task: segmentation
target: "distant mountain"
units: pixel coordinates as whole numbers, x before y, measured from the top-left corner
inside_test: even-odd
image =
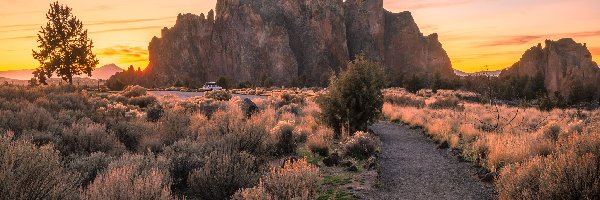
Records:
[[[16,70],[4,71],[0,71],[0,77],[9,78],[7,79],[26,80],[30,80],[33,76],[33,74],[32,74],[34,70],[28,69],[24,70]]]
[[[116,65],[114,64],[110,64],[97,68],[92,74],[92,79],[101,79],[106,80],[110,78],[112,76],[119,72],[123,72],[124,70]]]
[[[493,71],[488,71],[474,72],[470,73],[468,72],[464,72],[455,69],[454,72],[457,76],[465,77],[468,76],[483,76],[494,77],[498,77],[502,71],[503,70]]]
[[[600,69],[596,63],[592,60],[592,55],[585,44],[577,43],[572,38],[566,38],[556,41],[546,40],[543,48],[541,43],[527,50],[519,61],[510,67],[501,72],[500,77],[519,76],[529,76],[542,75],[544,78],[544,83],[547,90],[551,94],[557,91],[565,96],[569,94],[575,83],[583,85],[587,85],[596,86],[600,84]]]
[[[405,78],[411,75],[430,76],[436,72],[446,79],[454,76],[449,58],[438,39],[438,34],[423,35],[410,12],[393,13],[383,9],[383,0],[309,1],[297,0],[264,1],[248,0],[217,0],[216,12],[211,10],[207,15],[180,14],[172,28],[163,28],[160,38],[154,36],[149,45],[150,63],[143,77],[150,85],[165,86],[180,82],[195,86],[224,77],[235,83],[249,82],[259,85],[273,85],[282,86],[301,85],[305,86],[326,84],[332,74],[345,69],[348,62],[362,53],[369,59],[378,61],[382,64],[393,83],[397,85]]]
[[[125,71],[114,64],[109,64],[98,68],[94,71],[93,70],[91,79],[100,79],[107,80],[113,75],[119,72]],[[4,71],[0,71],[0,77],[9,78],[7,79],[26,80],[30,80],[33,76],[33,69],[27,69],[25,70],[16,70]],[[84,78],[88,78],[88,77],[84,75],[82,76],[78,76],[76,77]],[[53,76],[54,79],[57,76]]]

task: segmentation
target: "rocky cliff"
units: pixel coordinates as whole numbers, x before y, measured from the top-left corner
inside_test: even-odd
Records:
[[[566,38],[556,41],[546,40],[544,47],[540,44],[527,50],[519,61],[502,72],[500,76],[505,77],[518,75],[519,76],[534,76],[540,73],[544,78],[544,83],[547,90],[551,94],[558,90],[563,96],[568,95],[573,85],[574,81],[580,81],[584,84],[593,85],[599,84],[600,76],[600,70],[597,65],[592,59],[591,53],[587,48],[585,44],[576,43],[572,38]]]
[[[145,77],[156,86],[170,85],[178,81],[194,86],[223,77],[237,83],[250,82],[260,85],[288,86],[293,85],[324,85],[332,73],[336,73],[345,68],[349,60],[354,58],[358,53],[363,53],[370,59],[381,62],[390,73],[392,79],[412,73],[431,74],[439,72],[445,77],[453,76],[451,64],[436,35],[423,36],[409,12],[392,13],[383,9],[383,0],[283,0],[217,0],[216,12],[211,10],[207,15],[180,14],[174,27],[163,29],[161,36],[153,38],[149,45],[150,63],[145,72]]]

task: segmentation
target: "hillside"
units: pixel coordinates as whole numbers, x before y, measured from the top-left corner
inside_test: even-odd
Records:
[[[409,12],[395,13],[387,11],[383,8],[383,0],[316,1],[282,0],[277,3],[261,0],[217,0],[216,12],[211,10],[207,15],[180,14],[173,28],[163,28],[161,37],[154,37],[149,45],[150,63],[145,72],[145,79],[159,86],[172,85],[177,82],[182,82],[192,86],[198,86],[207,81],[214,81],[221,77],[232,80],[236,83],[249,82],[260,85],[276,85],[280,86],[301,85],[324,85],[332,73],[336,73],[345,68],[347,63],[359,53],[364,53],[368,58],[382,62],[393,83],[399,84],[406,75],[414,74],[431,75],[438,72],[444,77],[454,76],[449,58],[435,34],[427,36],[423,35]]]

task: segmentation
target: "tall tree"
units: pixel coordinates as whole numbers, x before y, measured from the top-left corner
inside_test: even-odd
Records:
[[[72,14],[72,9],[65,5],[61,5],[57,2],[50,4],[50,9],[46,15],[48,21],[46,25],[38,34],[38,51],[33,50],[33,57],[39,61],[40,65],[33,73],[40,83],[46,84],[46,80],[51,77],[55,73],[65,81],[72,85],[73,76],[85,74],[91,76],[94,69],[99,62],[96,58],[95,54],[92,52],[93,44],[92,40],[88,38],[87,29],[83,29],[83,23]]]

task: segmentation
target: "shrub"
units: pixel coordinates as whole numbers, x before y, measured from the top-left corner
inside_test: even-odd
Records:
[[[79,180],[78,178],[77,186],[86,188],[96,177],[100,173],[105,170],[113,159],[113,157],[105,154],[101,152],[97,152],[91,154],[87,156],[72,158],[72,161],[67,165],[69,169],[75,171],[79,173]]]
[[[147,89],[143,87],[136,85],[134,86],[128,86],[121,92],[119,93],[123,96],[128,98],[135,97],[145,96],[147,93]]]
[[[377,149],[377,143],[374,137],[368,133],[364,132],[356,132],[350,139],[343,144],[344,150],[345,155],[348,156],[359,159],[365,159],[375,153]]]
[[[157,102],[156,96],[146,95],[144,96],[131,97],[128,101],[129,104],[131,105],[135,105],[141,108],[145,108],[152,104]]]
[[[271,131],[271,137],[274,142],[275,146],[275,153],[278,155],[285,155],[290,154],[294,152],[297,146],[293,133],[294,129],[294,125],[289,122],[285,121],[280,121]]]
[[[62,93],[64,94],[58,93],[53,93],[50,95],[48,95],[50,102],[56,103],[58,107],[54,108],[54,112],[62,109],[73,110],[85,110],[89,109],[91,104],[89,103],[87,95],[84,93],[77,93],[73,92],[71,93]]]
[[[234,198],[245,197],[247,196],[252,197],[260,197],[265,196],[267,200],[268,198],[277,199],[316,199],[318,190],[320,184],[319,171],[317,167],[308,163],[306,159],[302,159],[294,162],[290,160],[286,162],[282,168],[277,167],[272,169],[271,172],[261,178],[261,183],[256,187],[238,191]]]
[[[169,183],[164,181],[166,174],[155,168],[148,171],[144,171],[140,173],[136,166],[132,165],[126,165],[128,166],[116,167],[112,167],[98,177],[86,190],[82,191],[81,196],[82,199],[88,199],[92,200],[97,199],[152,199],[156,200],[171,199],[176,199],[171,196]]]
[[[161,139],[165,145],[169,145],[181,139],[188,138],[195,138],[190,129],[189,130],[190,122],[190,116],[177,110],[168,110],[161,119],[162,125],[160,131]]]
[[[311,152],[316,153],[317,153],[322,156],[327,156],[329,153],[329,144],[332,139],[334,134],[333,131],[327,128],[319,128],[315,134],[309,136],[308,138],[307,145]]]
[[[259,168],[255,159],[254,156],[244,152],[238,152],[226,150],[218,150],[209,154],[203,167],[197,170],[194,170],[189,176],[189,184],[193,194],[203,199],[226,199],[232,196],[235,192],[241,188],[251,187],[257,183],[259,175]]]
[[[139,121],[133,121],[129,122],[123,121],[124,122],[119,122],[112,127],[113,132],[114,131],[115,135],[118,139],[128,150],[133,152],[139,150],[143,151],[147,149],[140,149],[140,145],[144,137],[150,137],[155,136],[158,128],[159,128],[158,124],[137,120]]]
[[[391,93],[392,94],[388,94],[384,95],[384,101],[393,105],[405,107],[410,107],[423,108],[425,105],[425,101],[415,96],[413,97],[406,95],[395,94]]]
[[[115,155],[122,153],[125,149],[123,144],[116,138],[114,134],[108,131],[104,125],[91,122],[89,119],[83,119],[76,123],[74,123],[71,127],[63,129],[62,138],[59,147],[60,150],[63,155],[76,154],[89,154],[98,151]]]
[[[273,99],[270,100],[273,101],[273,105],[278,109],[287,105],[293,104],[297,104],[296,105],[295,107],[299,107],[305,103],[305,100],[303,96],[294,94],[286,93],[281,94],[278,98],[276,97]]]
[[[6,136],[0,136],[0,181],[0,193],[3,199],[76,199],[76,176],[64,169],[60,161],[59,153],[53,149],[51,145],[41,147],[37,147],[29,142],[21,141],[11,141],[13,133],[8,132]]]
[[[240,151],[245,151],[257,156],[267,154],[270,150],[267,145],[270,141],[270,136],[269,131],[273,125],[270,124],[273,117],[263,112],[253,115],[250,119],[246,119],[245,116],[239,107],[234,105],[234,102],[230,102],[229,108],[226,110],[219,111],[213,115],[212,119],[208,120],[200,114],[193,115],[194,122],[192,124],[192,129],[198,133],[200,139],[206,141],[214,141],[209,145],[217,144],[234,148]]]
[[[301,114],[302,108],[302,106],[298,104],[294,103],[290,103],[292,104],[289,104],[282,106],[278,109],[277,110],[278,114],[289,113],[296,115],[296,116]]]
[[[181,140],[166,148],[163,154],[168,160],[169,164],[169,171],[171,175],[173,191],[180,191],[182,192],[189,187],[188,182],[188,177],[190,173],[194,170],[201,168],[204,164],[204,158],[207,153],[205,149],[199,142],[188,140]]]
[[[366,130],[367,126],[375,122],[381,113],[383,102],[383,96],[381,91],[385,85],[382,67],[375,63],[365,60],[364,56],[359,56],[356,60],[349,64],[348,69],[341,74],[339,78],[332,80],[328,89],[328,93],[319,98],[318,103],[322,113],[321,119],[328,125],[339,135],[344,129],[352,133],[361,130]]]
[[[16,138],[19,138],[21,134],[24,130],[36,130],[43,131],[48,130],[51,126],[55,124],[55,119],[51,116],[53,115],[44,108],[36,107],[30,104],[27,104],[18,111],[0,110],[0,127],[5,129],[14,131],[16,135]]]
[[[404,84],[405,88],[410,92],[412,93],[416,93],[420,90],[426,87],[426,79],[418,75],[413,74],[410,79],[407,80]]]
[[[232,97],[231,93],[228,92],[224,90],[213,90],[215,91],[211,91],[205,92],[204,96],[207,98],[212,99],[219,101],[229,101]]]
[[[160,120],[164,113],[164,110],[162,106],[158,104],[155,105],[150,107],[149,107],[147,111],[146,117],[148,121],[152,122],[156,122]]]
[[[232,196],[232,200],[275,200],[275,199],[267,190],[262,182],[260,182],[258,186],[252,188],[242,189],[238,191]]]
[[[539,156],[521,164],[516,164],[505,167],[501,172],[496,182],[496,186],[500,194],[500,199],[594,199],[600,196],[600,159],[600,134],[596,133],[584,133],[584,135],[573,135],[568,138],[562,139],[559,142],[562,148],[557,152],[546,157]]]
[[[29,130],[31,131],[24,131],[23,134],[22,138],[27,139],[31,139],[32,143],[39,147],[50,144],[55,144],[60,140],[53,133],[45,131]]]
[[[439,98],[437,99],[433,102],[428,105],[431,109],[448,109],[461,110],[465,108],[460,104],[460,103],[459,99],[455,97],[445,97],[443,98]]]
[[[559,125],[555,124],[547,127],[546,128],[544,131],[544,136],[553,141],[557,141],[558,140],[561,133],[561,129]]]

